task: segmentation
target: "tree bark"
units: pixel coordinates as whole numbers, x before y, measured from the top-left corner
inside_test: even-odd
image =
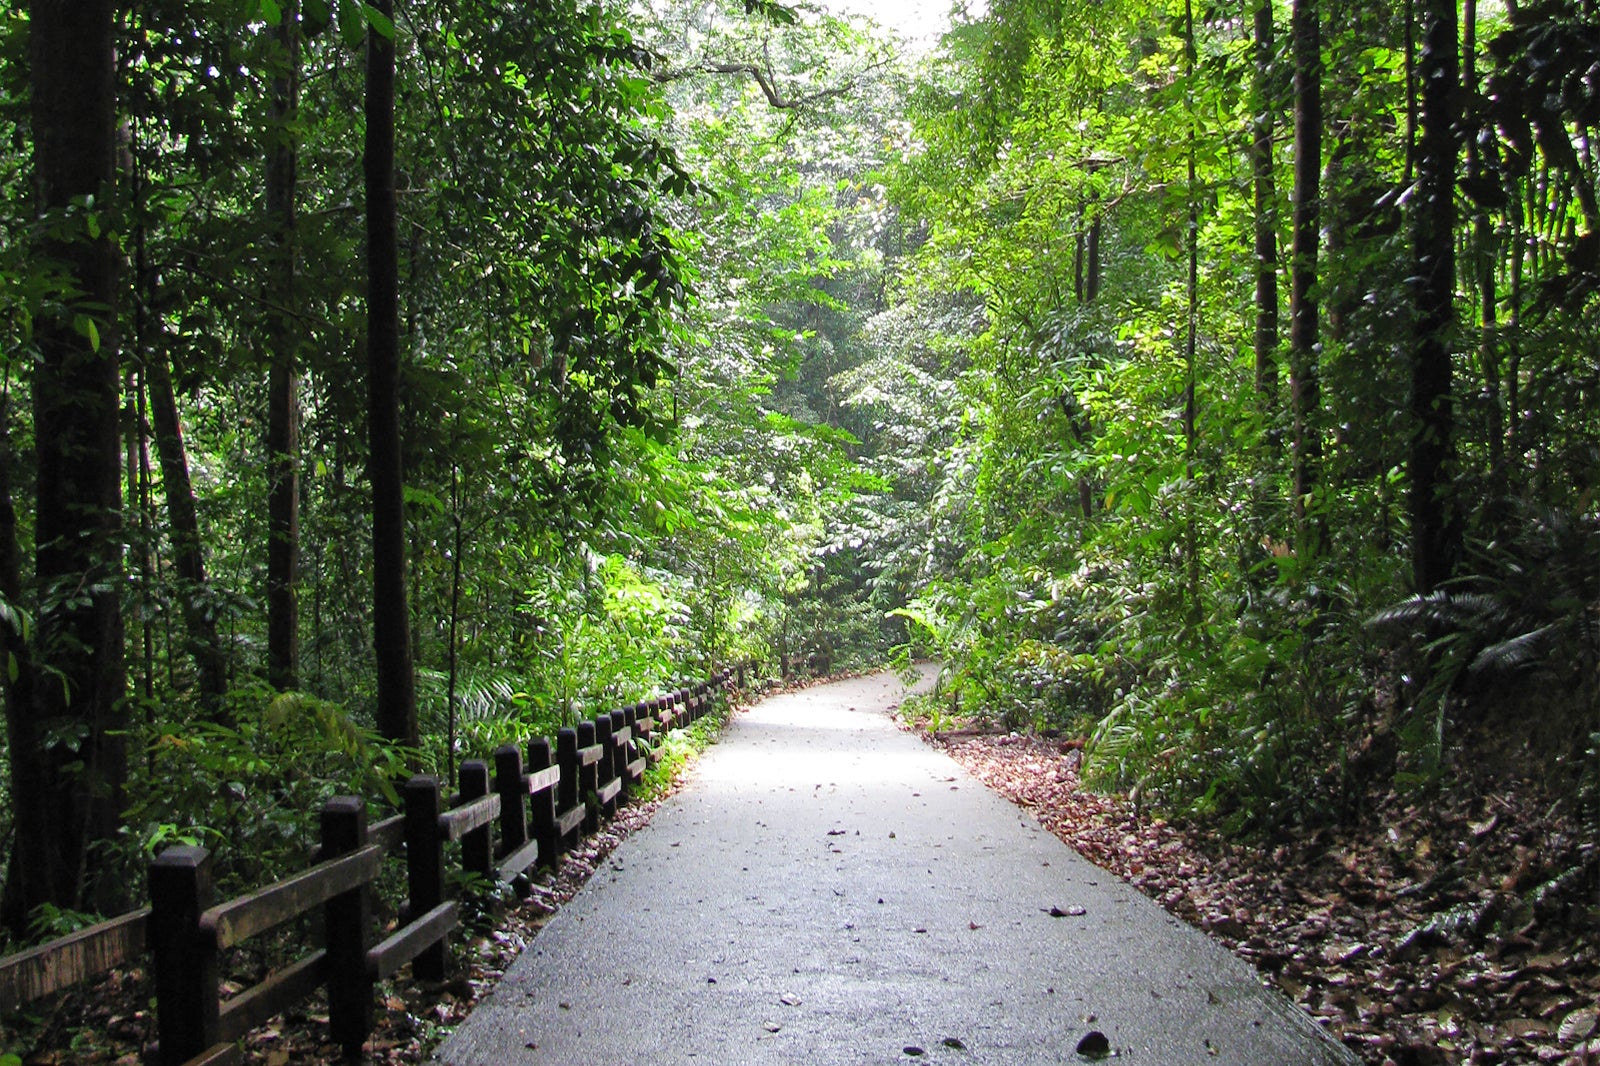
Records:
[[[1091,305],[1096,301],[1101,290],[1102,276],[1101,247],[1102,221],[1098,207],[1087,232],[1085,255],[1086,260],[1082,288],[1084,304]],[[1095,494],[1093,479],[1087,474],[1079,477],[1078,491],[1080,512],[1085,519],[1092,518]],[[1087,444],[1092,431],[1092,424],[1087,411],[1080,410],[1074,419],[1073,426],[1076,439],[1081,444]]]
[[[1454,415],[1452,364],[1449,336],[1455,325],[1454,188],[1457,170],[1459,90],[1458,18],[1455,0],[1427,0],[1419,73],[1421,84],[1421,137],[1418,154],[1414,225],[1416,332],[1409,402],[1411,433],[1409,458],[1413,580],[1417,593],[1431,592],[1452,575],[1459,555],[1460,531],[1450,481],[1453,455]]]
[[[1185,377],[1183,422],[1187,489],[1185,495],[1185,551],[1190,623],[1198,627],[1203,617],[1197,522],[1195,514],[1198,470],[1197,453],[1197,342],[1200,309],[1198,288],[1200,231],[1197,172],[1197,141],[1193,97],[1193,82],[1197,69],[1197,50],[1192,0],[1185,0],[1185,56],[1186,76],[1190,82],[1185,110],[1188,123],[1186,174],[1187,180],[1188,212],[1186,232],[1187,252],[1186,317],[1184,348]]]
[[[32,719],[33,668],[27,630],[20,614],[15,614],[0,621],[0,683],[4,683],[8,749],[12,754],[11,777],[14,816],[20,823],[38,821],[42,816],[38,809],[38,760],[33,757],[17,758],[17,753],[30,753],[38,747]],[[16,612],[27,603],[22,578],[22,559],[12,482],[13,458],[10,439],[10,382],[0,397],[0,597]],[[24,899],[31,887],[23,885],[26,868],[21,838],[12,854],[4,895],[4,924],[17,934],[23,933],[30,904]],[[37,847],[30,847],[29,853],[37,857]],[[30,833],[28,843],[37,844]]]
[[[1296,0],[1293,7],[1291,29],[1294,62],[1294,172],[1289,355],[1291,396],[1293,411],[1293,488],[1300,554],[1304,557],[1320,553],[1320,523],[1308,514],[1310,499],[1317,486],[1322,450],[1319,422],[1320,392],[1318,345],[1318,304],[1315,291],[1318,273],[1322,123],[1321,88],[1321,50],[1319,16],[1315,0]]]
[[[1277,259],[1278,251],[1278,219],[1273,150],[1276,111],[1279,103],[1273,88],[1272,65],[1275,44],[1272,0],[1258,0],[1254,15],[1254,58],[1252,104],[1253,113],[1251,155],[1254,198],[1255,305],[1254,351],[1255,385],[1264,415],[1270,415],[1276,407],[1278,378],[1277,355],[1279,324]]]
[[[165,352],[147,352],[145,360],[151,413],[168,514],[174,566],[179,582],[178,594],[186,630],[188,650],[196,665],[197,686],[206,717],[223,725],[231,724],[226,707],[228,661],[210,605],[210,594],[195,499],[170,370]]]
[[[1500,259],[1499,236],[1484,205],[1476,205],[1473,214],[1473,245],[1476,257],[1480,315],[1479,356],[1487,402],[1487,424],[1483,430],[1488,450],[1491,505],[1497,508],[1505,492],[1503,447],[1504,441],[1497,288],[1497,267]],[[1477,40],[1477,0],[1467,0],[1463,6],[1463,84],[1469,94],[1479,93],[1476,58]],[[1475,187],[1481,186],[1487,178],[1478,141],[1474,137],[1467,144],[1469,181]]]
[[[297,265],[297,221],[296,210],[297,148],[295,129],[299,91],[299,49],[298,2],[284,3],[278,33],[280,71],[273,77],[270,125],[273,137],[267,160],[266,208],[271,235],[269,332],[270,358],[267,442],[268,518],[267,577],[268,681],[275,689],[288,690],[299,686],[299,616],[297,594],[299,578],[299,428],[297,334],[292,312],[296,297]]]
[[[407,597],[402,456],[399,413],[400,363],[399,353],[397,201],[394,174],[394,41],[368,28],[365,166],[368,252],[369,467],[372,486],[372,524],[374,584],[374,637],[377,677],[377,724],[381,736],[415,747],[419,740]],[[392,17],[392,0],[378,0],[372,6],[386,17]]]
[[[32,385],[37,484],[35,521],[37,604],[31,698],[8,722],[16,835],[2,915],[13,930],[22,928],[31,909],[45,903],[77,909],[114,904],[121,888],[104,878],[91,886],[86,875],[90,847],[116,834],[126,773],[121,549],[120,538],[120,378],[115,334],[116,248],[111,236],[116,221],[106,216],[115,167],[113,5],[110,0],[35,0],[30,9],[30,75],[36,210],[52,223],[44,226],[32,261],[60,268],[74,290],[35,320],[36,360]]]

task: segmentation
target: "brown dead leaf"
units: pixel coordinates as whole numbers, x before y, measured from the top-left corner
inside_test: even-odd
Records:
[[[1585,1007],[1571,1012],[1564,1017],[1560,1023],[1557,1032],[1558,1039],[1564,1044],[1572,1043],[1588,1037],[1600,1022],[1600,1012],[1594,1007]]]

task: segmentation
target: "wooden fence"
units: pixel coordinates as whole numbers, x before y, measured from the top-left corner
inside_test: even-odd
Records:
[[[153,965],[160,1066],[206,1066],[239,1061],[239,1038],[323,987],[327,991],[330,1038],[354,1058],[374,1027],[374,986],[411,962],[414,979],[439,980],[446,974],[449,934],[458,923],[458,902],[446,898],[447,845],[456,844],[455,858],[463,872],[509,884],[522,896],[528,892],[527,870],[538,861],[548,865],[616,810],[628,787],[643,778],[647,740],[705,715],[723,689],[744,678],[742,668],[558,731],[554,746],[544,736],[496,750],[492,764],[471,759],[460,766],[460,792],[446,803],[438,777],[417,774],[403,785],[401,813],[369,825],[364,800],[349,796],[334,797],[320,811],[320,841],[311,868],[232,900],[214,901],[210,854],[204,847],[170,846],[149,862],[149,906],[0,960],[0,1014],[148,955]],[[260,933],[321,910],[321,945],[224,1002],[220,1000],[221,953]],[[407,894],[395,932],[373,944],[370,888],[390,855],[404,860]]]

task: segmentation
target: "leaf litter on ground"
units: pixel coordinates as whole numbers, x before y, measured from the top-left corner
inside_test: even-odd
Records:
[[[1060,839],[1234,951],[1362,1057],[1376,1066],[1445,1063],[1600,1064],[1600,953],[1595,926],[1600,855],[1568,805],[1541,792],[1538,783],[1478,780],[1467,769],[1427,802],[1394,789],[1377,797],[1356,824],[1284,832],[1267,842],[1223,839],[1205,822],[1174,823],[1140,810],[1126,798],[1081,789],[1076,746],[1036,736],[971,733],[932,739],[978,779],[1031,812]]]

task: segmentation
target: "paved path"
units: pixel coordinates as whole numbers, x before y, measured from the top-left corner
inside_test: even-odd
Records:
[[[898,731],[886,711],[904,692],[894,675],[882,674],[771,698],[739,717],[648,827],[625,841],[512,967],[502,984],[437,1053],[451,1066],[744,1064],[1071,1063],[1091,1030],[1105,1034],[1121,1063],[1312,1066],[1356,1061],[1229,953],[1068,848],[918,738]]]

